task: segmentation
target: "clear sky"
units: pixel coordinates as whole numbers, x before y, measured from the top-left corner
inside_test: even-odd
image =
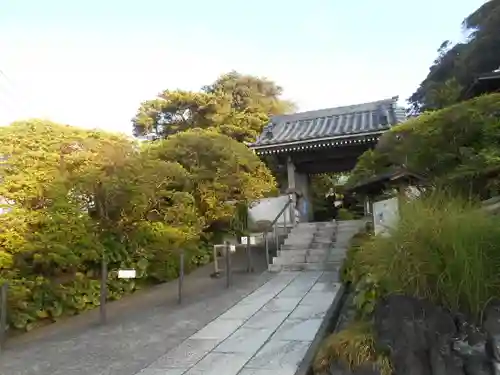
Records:
[[[398,95],[405,100],[424,78],[440,44],[446,39],[457,40],[462,37],[461,22],[467,15],[482,4],[485,0],[423,0],[419,1],[373,0],[346,1],[326,0],[255,0],[249,1],[209,0],[0,0],[0,68],[10,79],[0,76],[0,125],[28,117],[39,117],[73,125],[131,133],[131,119],[141,102],[151,98],[164,89],[196,89],[215,80],[218,75],[233,69],[245,73],[266,76],[284,87],[286,97],[297,103],[300,110],[311,110],[381,99]]]

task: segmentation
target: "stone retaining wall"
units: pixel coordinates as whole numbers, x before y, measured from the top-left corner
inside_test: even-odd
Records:
[[[485,310],[482,326],[473,325],[464,315],[452,313],[429,302],[401,295],[394,295],[379,301],[374,314],[374,329],[377,349],[388,354],[394,367],[394,375],[500,375],[500,303],[493,303]],[[370,366],[351,372],[336,363],[331,365],[330,375],[381,375]],[[352,319],[351,308],[347,307],[342,315],[337,331],[343,328],[348,321]]]

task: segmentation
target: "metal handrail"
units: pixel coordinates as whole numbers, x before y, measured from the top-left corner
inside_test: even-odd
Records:
[[[276,248],[277,252],[279,249],[279,239],[276,225],[282,214],[283,216],[285,234],[287,231],[287,222],[285,213],[286,209],[290,207],[293,203],[293,200],[290,196],[287,202],[268,227],[268,228],[263,231],[263,235],[265,243],[266,259],[268,265],[270,264],[269,260],[269,250],[268,235],[274,228],[274,233]],[[295,212],[290,216],[290,220],[293,228],[294,222]]]

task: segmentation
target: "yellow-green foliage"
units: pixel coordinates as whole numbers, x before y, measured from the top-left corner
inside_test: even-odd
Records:
[[[354,235],[351,240],[346,254],[346,258],[343,263],[341,269],[340,275],[342,283],[357,283],[361,277],[359,268],[356,263],[356,256],[361,249],[364,243],[365,242],[370,239],[370,235],[367,231],[363,231]]]
[[[232,139],[218,135],[192,133],[165,142],[162,156],[145,151],[127,137],[103,132],[90,131],[39,120],[33,120],[0,127],[0,155],[3,159],[0,165],[0,197],[7,212],[0,214],[0,280],[9,283],[9,322],[14,329],[31,329],[41,320],[54,320],[64,314],[75,314],[99,305],[99,275],[101,257],[106,257],[109,271],[108,286],[110,299],[116,299],[138,287],[135,282],[117,280],[116,269],[133,268],[138,271],[138,283],[158,282],[175,278],[178,273],[178,254],[181,249],[186,250],[187,270],[208,260],[208,250],[200,239],[202,231],[218,212],[220,201],[230,200],[246,203],[274,186],[273,178],[252,152]],[[186,141],[182,146],[178,138]],[[211,142],[218,147],[209,147]]]
[[[234,201],[243,202],[249,204],[275,188],[274,178],[259,158],[243,144],[235,141],[229,137],[212,130],[193,129],[173,135],[152,145],[147,150],[148,155],[152,158],[180,164],[189,174],[193,187],[193,193],[198,208],[205,220],[205,225],[208,226],[217,221],[227,220],[234,215],[236,207]]]
[[[402,293],[428,299],[452,309],[464,311],[478,317],[489,300],[500,295],[500,228],[497,217],[489,215],[474,205],[442,193],[436,193],[405,204],[400,209],[400,221],[389,237],[375,237],[366,243],[356,256],[357,263],[363,273],[372,275],[388,293]]]
[[[362,366],[372,366],[378,369],[382,375],[390,375],[392,372],[392,368],[387,357],[377,354],[371,324],[366,322],[354,322],[339,332],[332,334],[324,340],[314,360],[313,367],[315,374],[326,374],[332,364],[336,362],[340,363],[352,371]]]

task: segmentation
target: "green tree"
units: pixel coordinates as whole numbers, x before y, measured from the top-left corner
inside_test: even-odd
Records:
[[[500,67],[500,35],[498,31],[500,27],[500,0],[490,0],[468,16],[463,22],[464,33],[468,34],[467,40],[461,43],[453,44],[449,41],[443,42],[438,51],[438,57],[430,68],[428,75],[421,83],[418,89],[412,94],[408,100],[410,104],[410,113],[417,114],[424,111],[440,109],[457,102],[462,89],[470,84],[477,75],[491,72]]]
[[[249,204],[275,189],[275,182],[270,172],[255,154],[244,145],[212,129],[204,130],[198,128],[171,136],[165,140],[154,143],[148,146],[147,153],[149,158],[178,163],[183,166],[189,174],[193,187],[193,192],[198,209],[204,220],[205,227],[209,227],[216,222],[229,220],[235,213],[235,202]]]
[[[174,91],[164,91],[156,99],[143,102],[133,120],[134,134],[140,136],[152,133],[161,138],[165,138],[175,133],[195,128],[208,129],[214,129],[240,142],[255,140],[269,120],[270,116],[283,113],[293,108],[291,103],[281,99],[282,89],[273,82],[267,79],[232,72],[221,76],[212,84],[204,87],[200,92],[194,92],[178,90]]]
[[[147,158],[136,143],[126,137],[102,132],[90,131],[39,120],[29,120],[0,128],[0,154],[3,160],[0,166],[0,195],[3,199],[3,208],[9,210],[0,215],[0,280],[8,280],[10,287],[9,302],[11,323],[19,329],[31,329],[39,319],[55,319],[62,314],[72,314],[96,306],[99,302],[99,271],[101,257],[106,256],[111,272],[107,281],[111,299],[117,298],[135,288],[134,283],[125,283],[115,277],[116,269],[124,267],[137,269],[141,282],[165,280],[176,276],[178,260],[175,256],[181,247],[187,250],[188,268],[191,261],[190,254],[197,257],[196,246],[202,227],[192,192],[189,173],[178,163]]]
[[[211,85],[203,87],[203,91],[228,98],[232,110],[239,112],[261,113],[269,116],[282,114],[293,110],[295,106],[292,102],[280,99],[283,93],[283,89],[274,82],[264,77],[258,77],[250,75],[244,75],[235,71],[233,71],[222,75]]]
[[[351,175],[349,185],[380,173],[396,168],[404,167],[427,178],[431,185],[442,186],[467,196],[484,196],[499,188],[498,173],[500,169],[500,152],[498,146],[500,139],[500,93],[483,96],[436,111],[423,114],[393,128],[383,136],[375,150],[366,152],[359,160]]]
[[[220,117],[228,113],[228,109],[224,109],[223,102],[216,95],[199,92],[194,92],[179,90],[170,91],[166,90],[158,95],[156,99],[143,102],[133,120],[134,134],[140,136],[152,133],[159,137],[164,138],[170,135],[196,127],[203,128],[213,127],[220,121]]]

